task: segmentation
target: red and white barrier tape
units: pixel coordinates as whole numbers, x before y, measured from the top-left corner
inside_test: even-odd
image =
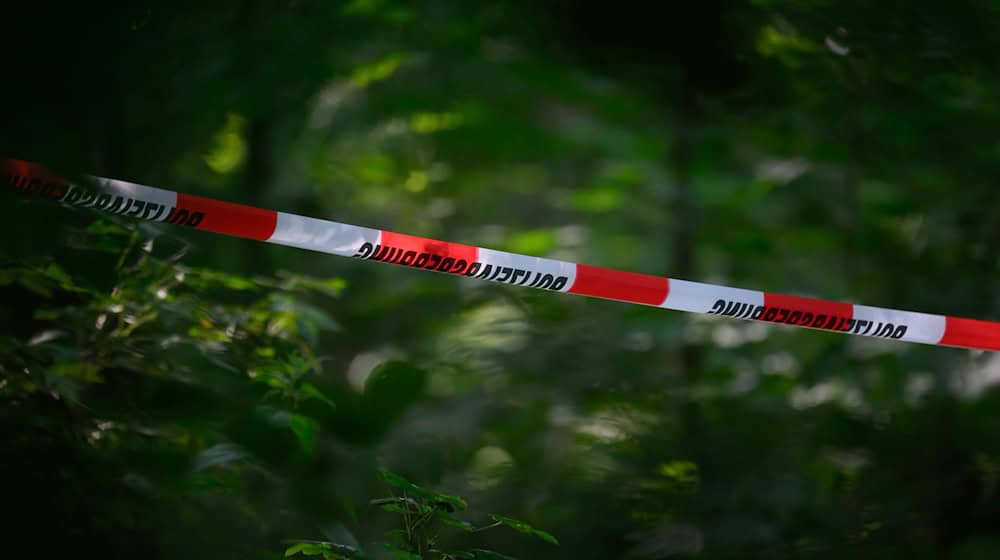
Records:
[[[92,207],[118,215],[193,227],[197,229],[349,257],[388,263],[491,281],[690,312],[711,314],[911,342],[987,350],[1000,350],[1000,323],[844,303],[666,278],[492,250],[267,210],[110,179],[94,178],[96,189],[72,185],[39,165],[15,160],[0,160],[6,182],[19,192],[55,199],[69,205]]]

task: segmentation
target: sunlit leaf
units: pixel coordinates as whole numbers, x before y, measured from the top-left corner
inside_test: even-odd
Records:
[[[386,79],[392,76],[396,71],[406,60],[406,56],[401,53],[395,53],[386,56],[372,63],[356,68],[351,75],[351,83],[358,87],[365,87],[375,82]]]
[[[238,169],[246,159],[248,150],[247,143],[244,137],[244,130],[246,122],[245,118],[236,114],[228,114],[225,126],[216,134],[214,148],[203,157],[207,165],[215,172],[221,174],[226,174]]]

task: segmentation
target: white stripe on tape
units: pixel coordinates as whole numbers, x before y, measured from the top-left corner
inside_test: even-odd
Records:
[[[561,277],[565,279],[556,291],[565,292],[571,288],[576,278],[576,264],[550,259],[522,255],[480,248],[478,252],[478,261],[485,265],[489,264],[495,267],[509,268],[513,270],[523,270],[529,273],[527,277],[521,284],[528,286],[537,275],[551,275],[554,281]],[[508,282],[497,276],[493,281]]]
[[[872,322],[872,329],[885,329],[892,328],[895,332],[901,325],[905,325],[905,331],[899,339],[909,341],[935,344],[939,342],[945,333],[946,319],[942,316],[921,313],[881,308],[854,304],[854,319]],[[876,330],[870,330],[865,333],[869,336],[877,336]]]
[[[703,313],[710,313],[718,300],[732,301],[747,304],[754,307],[764,305],[764,293],[760,291],[720,286],[682,280],[671,279],[669,283],[669,289],[667,297],[659,307],[683,311]]]
[[[177,198],[176,192],[119,180],[99,178],[97,182],[100,191],[105,193],[119,195],[141,201],[162,205],[168,208],[176,206]],[[162,216],[160,220],[164,219],[167,216]]]
[[[354,256],[364,243],[379,244],[382,235],[379,230],[306,217],[277,211],[277,220],[275,230],[267,242],[290,246],[343,256]]]

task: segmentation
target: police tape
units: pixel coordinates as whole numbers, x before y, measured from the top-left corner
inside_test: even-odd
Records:
[[[15,160],[0,160],[5,182],[19,192],[53,199],[69,205],[89,207],[128,217],[166,223],[358,259],[381,262],[489,281],[689,312],[708,314],[902,341],[985,350],[1000,350],[1000,323],[876,307],[716,285],[629,272],[481,248],[247,206],[112,179],[96,178],[88,186],[74,185],[36,164]]]

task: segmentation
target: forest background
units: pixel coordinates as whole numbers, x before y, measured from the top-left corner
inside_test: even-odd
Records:
[[[42,557],[167,558],[280,558],[287,554],[438,559],[426,546],[488,559],[487,549],[517,558],[1000,558],[1000,362],[996,355],[705,317],[463,280],[165,226],[132,222],[3,193],[0,227],[0,517],[5,547]],[[95,174],[337,221],[650,274],[980,319],[1000,319],[1000,212],[1000,2],[712,1],[647,6],[640,2],[285,1],[155,2],[141,1],[75,5],[35,2],[4,8],[1,155],[46,163],[65,174]],[[417,551],[411,536],[411,506],[455,522]]]

